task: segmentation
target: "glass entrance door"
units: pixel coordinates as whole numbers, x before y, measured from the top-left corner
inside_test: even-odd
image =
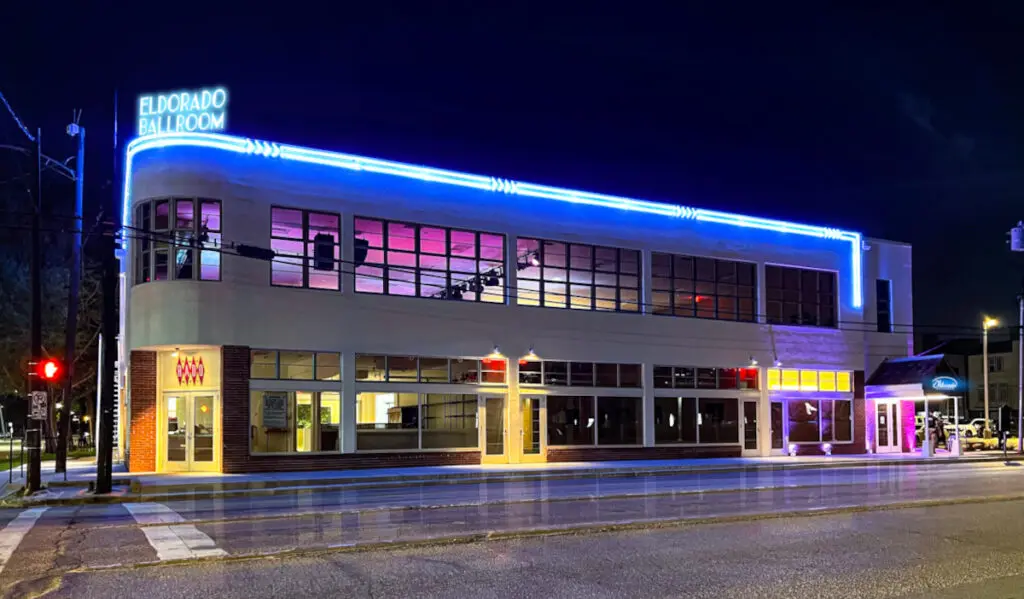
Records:
[[[784,417],[783,404],[773,400],[770,404],[770,426],[771,450],[780,452],[784,450]]]
[[[482,463],[508,463],[508,445],[506,403],[506,397],[502,395],[495,395],[491,396],[481,396],[480,410],[483,414],[484,425],[481,432]]]
[[[896,453],[900,451],[900,438],[898,426],[899,416],[899,412],[898,405],[894,403],[878,403],[876,406],[876,441],[878,453]]]
[[[757,401],[751,400],[745,400],[743,403],[743,435],[744,443],[743,452],[748,455],[756,455],[758,452],[758,429],[757,406]]]
[[[546,399],[538,396],[521,396],[516,400],[504,395],[483,395],[480,401],[479,407],[483,424],[480,434],[480,442],[482,450],[482,463],[501,464],[534,463],[546,461]]]
[[[215,393],[192,392],[169,394],[164,396],[162,415],[164,420],[163,432],[165,443],[164,470],[171,472],[192,472],[217,471],[216,452],[219,433],[219,403]]]
[[[546,420],[546,403],[544,397],[532,396],[520,396],[519,424],[521,444],[521,451],[518,462],[529,463],[542,462],[546,461],[546,428],[544,424]]]

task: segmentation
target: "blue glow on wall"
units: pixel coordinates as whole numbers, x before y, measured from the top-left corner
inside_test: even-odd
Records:
[[[127,145],[123,205],[123,225],[128,223],[133,157],[144,151],[177,146],[206,148],[276,160],[284,160],[387,175],[464,187],[485,191],[638,212],[676,218],[812,237],[848,243],[851,249],[851,305],[858,310],[863,305],[862,282],[862,238],[860,233],[831,228],[676,205],[553,187],[488,176],[469,174],[342,153],[319,150],[221,134],[199,133],[168,133],[135,139]]]

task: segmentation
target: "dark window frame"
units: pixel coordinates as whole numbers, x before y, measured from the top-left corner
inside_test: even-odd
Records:
[[[355,357],[357,367],[355,377],[355,382],[363,384],[401,384],[405,383],[434,385],[441,384],[462,385],[484,385],[503,386],[508,384],[508,368],[506,359],[504,369],[486,367],[487,360],[497,360],[490,358],[467,358],[426,355],[422,356],[412,356],[389,354],[369,354],[357,353]],[[358,371],[358,362],[360,358],[384,358],[384,379],[378,379],[360,378]],[[424,380],[423,360],[446,360],[447,380]],[[393,379],[391,362],[396,359],[410,359],[415,361],[415,378],[410,380],[405,378]],[[453,378],[456,370],[453,366],[454,361],[472,362],[476,365],[469,372],[476,372],[475,380],[457,381]],[[501,381],[486,379],[495,378],[495,373],[499,373],[503,376]]]
[[[574,310],[630,313],[643,314],[642,303],[643,256],[641,251],[636,249],[571,242],[559,240],[524,236],[517,237],[516,260],[520,272],[517,276],[517,305]],[[562,244],[564,250],[565,266],[548,265],[545,259],[548,245]],[[598,269],[598,256],[600,251],[616,253],[614,269]],[[574,249],[586,250],[590,263],[589,268],[573,268]],[[584,297],[572,293],[574,287],[588,289],[589,306],[574,304],[572,299]],[[552,295],[564,297],[564,304],[548,301],[547,285],[564,287],[564,291],[555,291]],[[614,290],[614,308],[598,307],[599,303],[613,301],[608,298],[599,298],[599,290],[609,291]],[[528,281],[537,285],[537,289],[528,291],[536,294],[535,300],[525,300],[522,281]],[[623,272],[624,258],[626,254],[636,259],[636,273]],[[522,271],[526,269],[533,257],[537,260],[538,277],[523,276]],[[546,277],[545,272],[549,269],[565,271],[565,280],[561,282]],[[528,251],[525,255],[519,255],[519,241],[536,245],[536,249]],[[610,275],[615,278],[614,286],[598,284],[598,275],[606,276]],[[623,285],[623,279],[631,276],[637,281],[635,286]],[[635,292],[635,300],[623,300],[623,291]],[[589,282],[573,279],[574,273],[588,276]]]
[[[652,300],[651,313],[659,315],[754,323],[758,322],[758,285],[757,264],[752,262],[659,252],[651,252]],[[706,296],[711,302],[710,313],[699,306],[700,301],[691,301],[689,306],[680,305],[682,295],[688,295],[693,299]],[[711,266],[711,275],[702,277],[701,266]],[[732,308],[724,307],[722,300],[731,300]],[[732,281],[727,279],[728,269],[732,269]],[[749,310],[742,309],[744,301],[748,303]]]
[[[250,380],[310,381],[315,382],[341,382],[341,352],[283,349],[250,348]],[[307,353],[312,354],[312,359],[310,369],[311,374],[310,378],[302,378],[282,377],[281,356],[282,352],[287,353]],[[253,376],[254,357],[256,352],[272,353],[274,357],[274,377],[261,377]],[[322,359],[331,359],[331,365],[337,367],[339,377],[336,381],[330,378],[320,378],[320,363]]]
[[[775,265],[765,265],[766,320],[768,324],[838,328],[838,273],[833,271]],[[808,280],[812,276],[815,282],[815,289],[808,289]],[[796,285],[790,284],[795,279]]]
[[[463,301],[500,305],[506,303],[508,237],[504,233],[357,215],[353,221],[355,231],[362,220],[381,224],[381,246],[367,245],[368,252],[380,251],[383,262],[372,262],[368,259],[354,268],[354,291],[361,294]],[[413,227],[413,249],[391,249],[389,239],[389,224]],[[443,254],[423,251],[421,247],[421,233],[424,228],[443,230],[445,234]],[[452,232],[473,234],[474,240],[473,258],[452,254]],[[481,239],[484,235],[498,237],[501,241],[501,257],[497,260],[485,260],[481,254]],[[422,295],[424,273],[435,276],[443,274],[445,287],[437,298],[433,295]],[[389,265],[389,257],[395,253],[412,255],[415,266]],[[475,264],[475,272],[453,271],[451,264],[453,260],[472,260]],[[421,266],[424,257],[445,258],[445,270]],[[483,292],[494,285],[486,285],[485,278],[497,277],[498,283],[498,302],[483,299],[496,294]],[[413,285],[413,294],[395,294],[390,291],[392,281]],[[360,290],[359,281],[365,279],[380,280],[381,292]],[[396,272],[413,272],[414,281],[402,281],[391,276],[392,269]],[[497,267],[482,269],[481,265],[483,261],[500,263]],[[360,269],[380,270],[380,275],[368,274]]]
[[[193,281],[216,282],[223,280],[223,261],[220,253],[223,228],[223,202],[218,199],[198,196],[192,197],[168,196],[149,199],[134,206],[130,236],[134,237],[133,262],[133,285],[159,281]],[[188,229],[177,227],[177,205],[182,202],[192,203],[192,223]],[[218,228],[212,230],[202,218],[202,208],[204,204],[216,204]],[[187,252],[186,260],[191,259],[191,277],[179,277],[176,259],[179,252]],[[215,278],[203,276],[204,258],[210,257],[217,253],[217,269]],[[158,204],[168,205],[167,227],[156,228],[156,211]],[[165,277],[156,279],[158,259],[161,254],[165,259]],[[204,234],[208,237],[206,242],[201,241]]]
[[[893,333],[892,308],[892,282],[888,279],[876,279],[876,312],[877,332],[884,333]]]
[[[270,231],[271,249],[273,249],[274,241],[297,242],[302,244],[303,251],[302,256],[282,256],[276,255],[272,261],[269,275],[271,286],[280,288],[307,289],[318,291],[341,291],[341,227],[342,221],[340,213],[280,205],[271,205]],[[335,252],[334,267],[333,271],[335,279],[333,287],[310,287],[310,270],[315,269],[312,265],[314,258],[312,251],[315,244],[314,240],[310,239],[310,215],[317,215],[336,218],[338,223],[335,238],[334,244]],[[287,237],[274,234],[274,210],[282,210],[300,212],[302,221],[302,231],[300,237]],[[286,263],[294,260],[301,260],[302,276],[302,281],[300,285],[290,285],[274,282],[274,275],[275,265]]]
[[[760,389],[760,371],[755,367],[739,368],[654,365],[654,389],[686,389],[741,391],[756,391]],[[708,370],[713,371],[714,383],[707,386],[701,386],[701,370],[706,374]],[[750,378],[751,370],[755,376]],[[747,382],[750,386],[742,386]],[[669,384],[658,384],[665,382]]]
[[[563,388],[622,388],[633,389],[642,387],[642,380],[636,385],[630,385],[624,384],[623,368],[637,367],[640,365],[628,363],[594,362],[558,360],[525,360],[520,362],[519,375],[519,384],[529,386],[547,386]],[[572,368],[573,364],[580,365],[590,365],[590,384],[572,384],[573,375]],[[616,370],[616,385],[598,385],[600,375],[599,371],[601,366],[606,367],[614,366]],[[562,371],[553,372],[546,365],[565,365],[563,381],[560,377],[561,382],[549,382],[549,371],[555,376],[561,377]],[[523,366],[529,365],[529,369],[524,372]]]

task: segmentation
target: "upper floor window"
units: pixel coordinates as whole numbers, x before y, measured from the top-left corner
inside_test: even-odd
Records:
[[[517,238],[518,304],[525,305],[592,310],[638,312],[640,303],[640,251],[527,238]]]
[[[876,282],[876,311],[877,331],[884,333],[891,333],[893,329],[891,303],[891,280],[879,279]]]
[[[159,280],[220,280],[221,212],[221,203],[216,200],[197,198],[168,198],[141,203],[135,207],[134,223],[135,249],[135,283],[141,283]]]
[[[271,285],[335,290],[339,289],[339,263],[340,216],[336,214],[296,209],[272,207],[272,220],[271,248],[276,254],[271,266]]]
[[[356,244],[365,243],[365,258],[356,263],[356,292],[494,303],[504,303],[505,273],[505,239],[503,235],[466,230],[364,218],[355,218]]]
[[[990,373],[999,372],[1003,371],[1003,356],[990,356],[988,359],[988,369]]]
[[[749,263],[658,253],[652,253],[652,296],[654,313],[659,314],[751,322],[757,322],[756,305],[756,265]]]
[[[768,265],[765,268],[767,303],[767,323],[837,327],[836,276],[834,272]]]

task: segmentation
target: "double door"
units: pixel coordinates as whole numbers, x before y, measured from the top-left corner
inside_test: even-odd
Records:
[[[523,395],[516,401],[509,401],[508,395],[481,395],[479,408],[484,424],[481,431],[482,463],[498,464],[546,462],[546,402],[543,397]]]
[[[217,456],[217,449],[220,444],[220,429],[219,398],[215,392],[182,392],[180,393],[168,393],[163,396],[161,413],[163,421],[161,432],[164,439],[163,458],[163,470],[169,472],[199,472],[218,471]]]

